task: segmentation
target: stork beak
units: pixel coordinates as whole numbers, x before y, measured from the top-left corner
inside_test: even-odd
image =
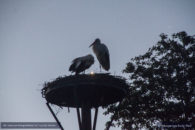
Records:
[[[92,47],[94,43],[93,43],[89,46],[90,49],[91,45]]]

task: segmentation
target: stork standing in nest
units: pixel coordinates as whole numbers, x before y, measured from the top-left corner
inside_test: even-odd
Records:
[[[72,63],[69,68],[69,71],[74,72],[75,72],[76,75],[80,73],[81,72],[85,71],[87,69],[93,64],[94,64],[94,57],[90,54],[88,54],[88,55],[76,58],[72,61]]]
[[[108,71],[110,68],[110,62],[109,51],[106,45],[102,43],[101,43],[100,39],[97,38],[89,47],[92,47],[93,51],[95,54],[100,64],[100,73],[101,71],[101,66],[104,70]]]

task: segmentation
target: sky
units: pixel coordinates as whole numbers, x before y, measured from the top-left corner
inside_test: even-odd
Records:
[[[185,31],[190,35],[195,35],[195,0],[189,0],[124,0],[121,1],[117,0],[87,0],[81,1],[71,0],[0,0],[0,90],[0,122],[54,122],[54,119],[45,105],[46,101],[41,95],[41,90],[43,86],[44,82],[52,81],[59,76],[69,75],[71,74],[68,70],[72,60],[77,57],[89,54],[93,54],[92,49],[88,47],[96,38],[100,38],[102,42],[107,45],[110,53],[110,58],[111,68],[109,72],[116,75],[125,76],[121,71],[125,68],[126,63],[133,57],[143,54],[160,39],[159,35],[162,33],[171,34],[181,31]],[[66,130],[78,130],[77,118],[75,109],[70,109],[70,114],[65,107],[57,115],[65,129]],[[104,130],[105,124],[109,117],[102,114],[105,110],[100,108],[97,123],[97,130]],[[95,58],[95,64],[85,72],[89,73],[90,71],[99,72],[99,63]],[[53,106],[55,112],[59,111],[57,106]],[[111,130],[120,130],[120,128],[111,128]]]

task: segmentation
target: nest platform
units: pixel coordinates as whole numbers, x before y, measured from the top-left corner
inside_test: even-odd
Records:
[[[118,76],[114,76],[107,74],[98,73],[100,74],[95,73],[97,74],[87,74],[75,75],[60,77],[51,82],[49,82],[45,83],[43,90],[42,88],[42,93],[43,97],[47,100],[47,102],[60,106],[69,107],[73,107],[77,108],[82,107],[87,104],[88,108],[96,108],[100,106],[106,106],[110,104],[112,104],[121,100],[125,97],[128,86],[124,78]]]

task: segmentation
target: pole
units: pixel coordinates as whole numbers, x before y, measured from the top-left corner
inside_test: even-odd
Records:
[[[77,112],[78,123],[79,125],[79,129],[82,130],[82,124],[80,114],[79,108],[76,108]]]
[[[98,112],[98,108],[95,108],[95,113],[93,125],[93,130],[95,130],[96,129],[96,125]]]
[[[64,129],[59,121],[53,111],[48,102],[46,104],[52,114],[58,125],[61,129],[61,130],[65,130]]]
[[[91,108],[89,107],[85,104],[82,106],[82,130],[91,130],[92,126],[91,128]]]

